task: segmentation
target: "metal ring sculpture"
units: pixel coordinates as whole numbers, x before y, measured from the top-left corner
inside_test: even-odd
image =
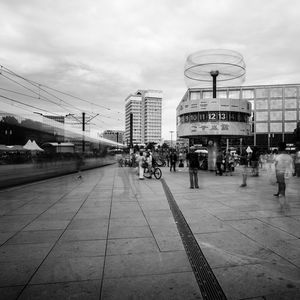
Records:
[[[185,78],[187,86],[190,87],[197,85],[199,85],[199,82],[204,83],[208,83],[212,82],[212,77],[217,76],[218,82],[234,81],[243,82],[245,78],[246,66],[242,55],[236,51],[220,49],[213,49],[211,50],[204,50],[196,52],[188,56],[185,64],[184,73]]]

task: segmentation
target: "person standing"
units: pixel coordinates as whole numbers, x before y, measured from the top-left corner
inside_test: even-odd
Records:
[[[148,150],[148,152],[146,156],[146,161],[150,176],[149,178],[152,178],[152,158],[153,160],[152,154],[150,150]]]
[[[144,179],[144,165],[143,167],[145,160],[145,158],[142,151],[140,151],[139,156],[137,158],[138,167],[138,171],[139,179],[142,180]]]
[[[221,149],[219,149],[216,157],[216,176],[218,173],[221,177],[223,173],[224,157]]]
[[[170,171],[172,171],[172,167],[175,173],[176,171],[176,165],[177,159],[177,155],[174,149],[172,149],[171,153],[169,159],[170,157]]]
[[[294,165],[292,157],[285,150],[286,146],[285,142],[281,142],[280,144],[279,142],[278,149],[279,153],[276,157],[275,159],[275,163],[276,177],[278,185],[278,192],[273,195],[282,198],[282,201],[280,201],[280,205],[282,209],[283,208],[289,204],[286,201],[285,195],[286,187],[286,179],[290,178],[294,172]]]
[[[242,177],[242,185],[241,183],[240,187],[246,187],[247,185],[247,175],[248,177],[249,156],[245,149],[244,149],[241,154],[240,157],[240,165],[243,166]]]
[[[186,157],[189,162],[189,171],[190,185],[190,189],[199,188],[198,181],[198,176],[199,162],[198,155],[199,154],[195,153],[195,147],[193,146],[190,147],[190,151],[187,155],[187,157]]]

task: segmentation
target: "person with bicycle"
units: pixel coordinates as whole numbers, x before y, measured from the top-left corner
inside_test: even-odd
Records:
[[[150,150],[148,150],[146,157],[146,161],[148,169],[150,173],[150,177],[148,178],[152,178],[152,154]]]

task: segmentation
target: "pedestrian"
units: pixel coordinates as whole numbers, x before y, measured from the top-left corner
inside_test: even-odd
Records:
[[[286,180],[287,180],[291,177],[294,172],[294,165],[292,157],[285,150],[286,146],[285,142],[281,142],[278,146],[278,150],[279,154],[277,155],[275,159],[275,163],[276,177],[278,185],[278,192],[273,196],[279,197],[279,200],[281,208],[287,208],[288,204],[286,200]]]
[[[250,162],[252,169],[252,176],[257,177],[259,176],[259,152],[257,147],[253,147],[253,151],[251,155]]]
[[[146,161],[150,176],[149,178],[152,178],[152,161],[153,157],[151,152],[149,149],[146,155]]]
[[[139,179],[142,180],[144,179],[144,170],[145,162],[145,158],[142,151],[140,151],[139,156],[137,158],[138,167],[138,171]]]
[[[229,172],[230,176],[232,176],[232,160],[230,152],[227,149],[225,156],[225,173],[226,177]]]
[[[224,157],[221,149],[219,149],[216,157],[216,175],[218,175],[222,176],[223,172],[224,164]]]
[[[240,158],[240,165],[243,166],[242,177],[242,185],[241,183],[240,187],[246,187],[247,185],[247,175],[248,177],[249,156],[245,149],[243,149]]]
[[[295,175],[298,177],[300,177],[300,147],[299,147],[296,152],[295,157]]]
[[[198,176],[199,162],[198,153],[195,153],[195,147],[193,146],[190,147],[190,152],[188,153],[186,157],[189,162],[189,173],[190,185],[190,189],[199,188],[198,181]]]
[[[79,154],[76,161],[77,175],[77,179],[82,179],[82,172],[81,174],[82,167],[84,163],[84,162],[83,158],[81,154]]]
[[[166,155],[167,167],[170,167],[170,157],[168,152]]]
[[[173,168],[174,172],[176,172],[176,165],[177,159],[177,155],[174,149],[173,150],[172,148],[171,153],[169,157],[170,161],[170,170],[171,172]]]

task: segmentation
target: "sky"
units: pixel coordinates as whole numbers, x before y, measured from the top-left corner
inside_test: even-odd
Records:
[[[30,104],[23,109],[28,114],[41,108],[40,112],[48,111],[62,114],[86,112],[92,117],[97,114],[92,124],[97,130],[114,129],[125,130],[124,120],[125,98],[140,89],[153,89],[163,91],[162,133],[163,139],[170,139],[170,131],[176,131],[176,108],[187,89],[184,78],[184,65],[189,54],[202,50],[211,49],[227,49],[237,51],[243,55],[246,66],[246,79],[243,85],[287,83],[300,83],[300,0],[265,0],[119,0],[1,0],[0,5],[1,16],[0,21],[0,65],[2,66],[0,75],[0,95]],[[12,75],[11,71],[24,78],[40,84],[34,91],[41,94],[48,87],[64,93],[57,93],[51,102],[37,98],[32,99],[16,93],[32,93],[21,86],[22,78]],[[4,102],[9,100],[0,96],[0,108]],[[16,110],[20,111],[21,104],[14,103]],[[62,106],[52,103],[59,102]],[[70,94],[78,98],[66,95]]]

